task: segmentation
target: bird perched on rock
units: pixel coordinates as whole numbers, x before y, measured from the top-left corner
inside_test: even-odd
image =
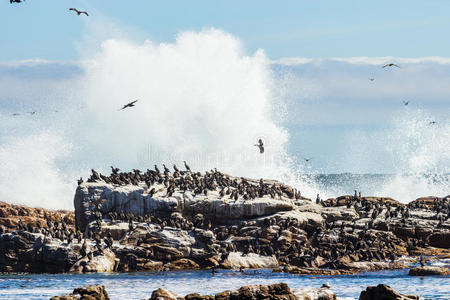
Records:
[[[71,8],[68,10],[74,11],[76,12],[78,16],[82,14],[86,14],[84,15],[89,16],[87,12],[85,11],[79,11],[79,10],[75,8]]]
[[[184,163],[186,170],[190,172],[191,170],[189,166],[189,164],[188,166],[185,160]]]
[[[258,142],[259,143],[254,145],[257,146],[259,149],[261,154],[265,153],[264,152],[264,145],[262,139],[259,139]]]

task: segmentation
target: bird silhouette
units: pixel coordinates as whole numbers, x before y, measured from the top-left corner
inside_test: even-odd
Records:
[[[258,144],[253,145],[256,146],[259,148],[261,154],[265,153],[264,152],[264,145],[262,139],[259,139],[258,142]]]
[[[13,3],[18,3],[25,2],[25,0],[10,0],[11,5]]]
[[[71,8],[68,10],[74,11],[76,12],[78,16],[82,14],[86,14],[84,15],[89,16],[87,12],[85,11],[79,11],[79,10],[75,8]]]
[[[408,106],[409,102],[410,101],[403,101],[404,106]]]
[[[370,81],[374,81],[376,79],[374,78],[369,78]]]
[[[139,100],[134,100],[136,101],[133,101],[125,105],[120,109],[118,110],[122,110],[130,107],[134,107],[136,102]]]
[[[401,67],[397,65],[392,63],[389,63],[383,66],[382,67],[382,68],[391,67],[395,67],[399,68]]]
[[[428,125],[434,125],[438,123],[436,121],[432,121],[428,123],[430,124]]]
[[[311,162],[309,161],[313,158],[304,158],[305,162],[308,162],[306,163]]]

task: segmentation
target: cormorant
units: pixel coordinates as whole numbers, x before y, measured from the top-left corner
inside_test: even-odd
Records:
[[[135,106],[135,103],[139,100],[134,100],[136,101],[133,101],[125,105],[120,109],[118,110],[122,110],[126,108],[133,107]]]
[[[191,170],[189,166],[187,164],[185,160],[184,163],[186,170],[190,172]]]
[[[75,8],[71,8],[68,10],[74,11],[76,12],[78,16],[82,14],[86,14],[84,15],[89,16],[87,12],[85,11],[79,11],[79,10]]]
[[[399,68],[401,67],[397,65],[392,63],[389,63],[383,66],[382,67],[382,68],[391,67],[395,67]]]
[[[264,145],[262,139],[259,139],[258,142],[259,143],[254,145],[257,146],[259,149],[261,154],[265,153],[264,152]]]

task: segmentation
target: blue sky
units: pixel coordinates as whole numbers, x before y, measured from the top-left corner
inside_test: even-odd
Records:
[[[450,2],[445,0],[374,1],[301,1],[271,1],[267,0],[249,1],[230,0],[180,1],[167,0],[161,1],[131,1],[95,0],[74,1],[48,0],[42,1],[30,0],[25,3],[12,5],[7,1],[1,1],[0,9],[0,61],[40,58],[52,60],[73,60],[78,58],[77,43],[85,35],[84,16],[77,17],[67,10],[70,6],[88,10],[92,18],[107,18],[117,24],[135,29],[136,37],[149,38],[154,41],[171,42],[180,31],[189,30],[199,30],[206,27],[217,27],[242,39],[249,52],[253,52],[259,48],[263,48],[271,59],[286,57],[342,57],[365,56],[398,56],[402,57],[447,56],[450,51],[450,41],[447,37],[450,27]]]
[[[383,152],[371,154],[375,148],[380,148],[403,108],[402,101],[410,99],[412,109],[423,111],[442,125],[441,131],[446,131],[445,121],[450,111],[450,58],[450,39],[446,38],[450,29],[450,1],[379,1],[372,3],[356,1],[132,1],[90,0],[78,1],[48,0],[44,1],[29,0],[21,4],[0,3],[0,114],[10,115],[17,110],[24,111],[52,105],[49,110],[56,109],[55,99],[71,96],[75,92],[70,89],[83,77],[83,69],[79,64],[97,54],[101,42],[108,38],[124,38],[140,46],[147,39],[156,44],[162,42],[175,45],[178,34],[191,30],[195,32],[214,27],[240,40],[245,55],[252,57],[258,49],[262,49],[270,62],[276,83],[274,90],[287,112],[280,122],[290,133],[289,151],[301,157],[317,157],[312,168],[326,172],[393,172],[392,157]],[[348,147],[362,136],[366,138],[365,146],[358,151],[370,154],[360,156],[359,161],[351,164],[343,157],[348,154]],[[380,69],[381,65],[393,61],[399,63],[403,69]],[[77,16],[67,9],[71,7],[89,11],[90,16]],[[372,77],[376,78],[375,82],[368,81]]]
[[[145,168],[153,163],[180,164],[184,158],[195,168],[221,168],[216,158],[225,152],[230,161],[224,159],[226,171],[233,175],[285,179],[285,174],[310,173],[450,173],[450,38],[450,0],[392,0],[388,1],[326,0],[195,0],[126,1],[122,0],[30,0],[16,5],[3,0],[0,4],[0,171],[0,198],[21,203],[52,199],[54,208],[71,207],[75,178],[85,177],[91,168],[105,172],[112,163],[122,169]],[[443,196],[449,190],[445,183],[432,188],[408,179],[406,183],[378,189],[378,195],[395,196],[392,191],[406,192],[402,200],[432,194]],[[136,109],[117,112],[120,106],[139,97],[140,101]],[[263,157],[253,145],[261,135],[266,141],[266,150]],[[165,155],[156,161],[148,156],[150,145]],[[293,167],[274,158],[285,157],[285,149],[290,158],[298,158]],[[91,16],[77,16],[69,7],[88,11]],[[389,61],[399,64],[401,68],[380,68]],[[305,187],[312,198],[317,190]],[[406,100],[411,102],[407,107],[402,104]],[[312,158],[307,164],[302,158]]]

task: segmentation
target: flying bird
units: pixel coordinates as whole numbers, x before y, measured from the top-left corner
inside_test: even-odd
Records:
[[[434,125],[438,123],[436,121],[432,121],[428,123],[430,124],[428,125]]]
[[[391,67],[395,67],[399,68],[401,67],[397,65],[392,63],[389,63],[383,66],[382,67],[382,68]]]
[[[12,116],[19,116],[21,114],[19,113],[13,113]]]
[[[17,3],[26,2],[24,0],[10,0],[11,5],[13,3]]]
[[[306,163],[311,162],[309,161],[313,158],[304,158],[305,162],[308,162]]]
[[[79,10],[75,8],[71,8],[68,10],[74,11],[76,12],[78,16],[82,14],[86,14],[84,15],[89,16],[87,12],[85,11],[79,11]]]
[[[374,78],[369,78],[370,81],[374,81],[376,79]]]
[[[259,149],[261,154],[265,153],[264,152],[264,145],[262,139],[259,139],[258,142],[259,143],[254,145],[257,146]]]
[[[410,101],[403,101],[404,106],[408,106],[409,102]]]
[[[134,107],[136,102],[139,100],[134,100],[136,101],[133,101],[125,105],[120,109],[118,110],[122,110],[130,107]]]

